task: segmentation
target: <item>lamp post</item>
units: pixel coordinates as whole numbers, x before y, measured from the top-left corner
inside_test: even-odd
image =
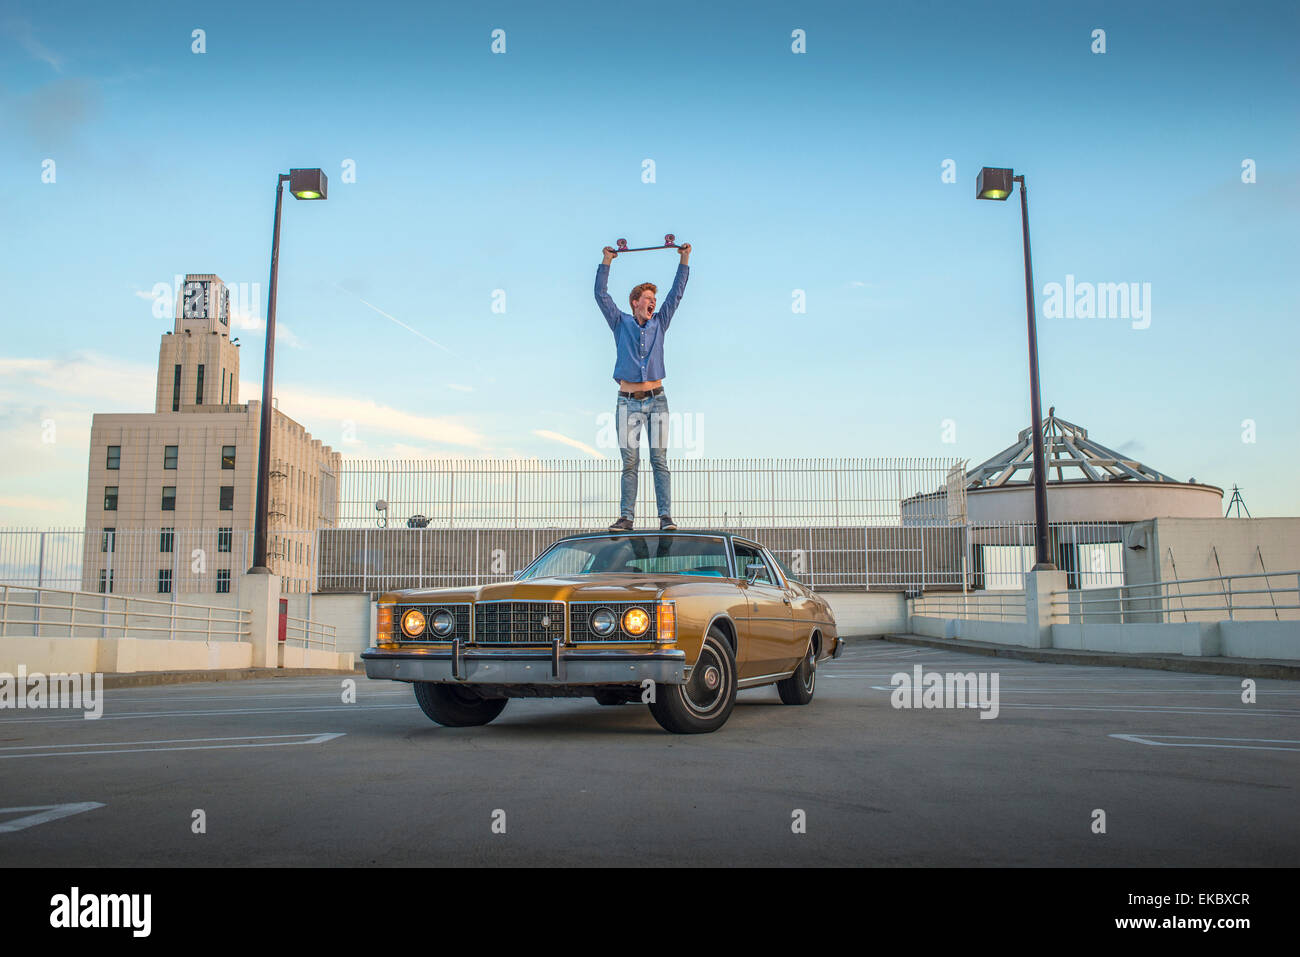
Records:
[[[274,218],[264,363],[255,513],[253,573],[270,574],[267,562],[269,475],[271,456],[273,368],[275,336],[275,318],[281,212],[284,182],[289,181],[291,195],[300,200],[323,200],[327,198],[327,178],[321,169],[291,169],[289,173],[278,175]]]
[[[1025,176],[1016,176],[1011,168],[981,168],[977,181],[977,199],[1005,201],[1013,190],[1013,183],[1020,183],[1027,317],[1033,452],[1033,472],[1036,530],[1036,570],[1055,570],[1049,556],[1047,495],[1042,431],[1036,324]]]

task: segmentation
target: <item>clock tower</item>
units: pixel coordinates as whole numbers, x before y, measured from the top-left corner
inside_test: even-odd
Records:
[[[160,346],[155,412],[184,412],[203,411],[197,407],[227,406],[238,404],[239,347],[230,341],[230,295],[225,283],[216,274],[187,274],[177,294],[173,331],[163,334]]]

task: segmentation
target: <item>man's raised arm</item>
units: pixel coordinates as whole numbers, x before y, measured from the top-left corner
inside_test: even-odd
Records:
[[[692,247],[689,243],[679,247],[680,261],[673,283],[658,312],[663,328],[667,329],[682,297],[689,275],[689,267],[688,262]]]
[[[615,329],[622,316],[621,311],[607,292],[607,286],[610,263],[617,254],[613,248],[606,246],[603,250],[603,260],[597,269],[594,292],[597,303],[611,329]]]

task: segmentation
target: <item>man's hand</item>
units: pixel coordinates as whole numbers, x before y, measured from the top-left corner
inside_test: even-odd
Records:
[[[687,243],[679,246],[680,262],[683,265],[687,265],[692,248],[691,244]]]
[[[613,247],[605,246],[602,251],[603,255],[602,265],[609,265],[617,255],[617,251]]]

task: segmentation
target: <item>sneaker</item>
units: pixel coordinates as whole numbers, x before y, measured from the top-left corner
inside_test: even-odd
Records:
[[[660,531],[668,531],[677,530],[678,527],[669,516],[660,516]]]
[[[610,531],[630,531],[634,528],[632,520],[621,517],[608,527]]]

